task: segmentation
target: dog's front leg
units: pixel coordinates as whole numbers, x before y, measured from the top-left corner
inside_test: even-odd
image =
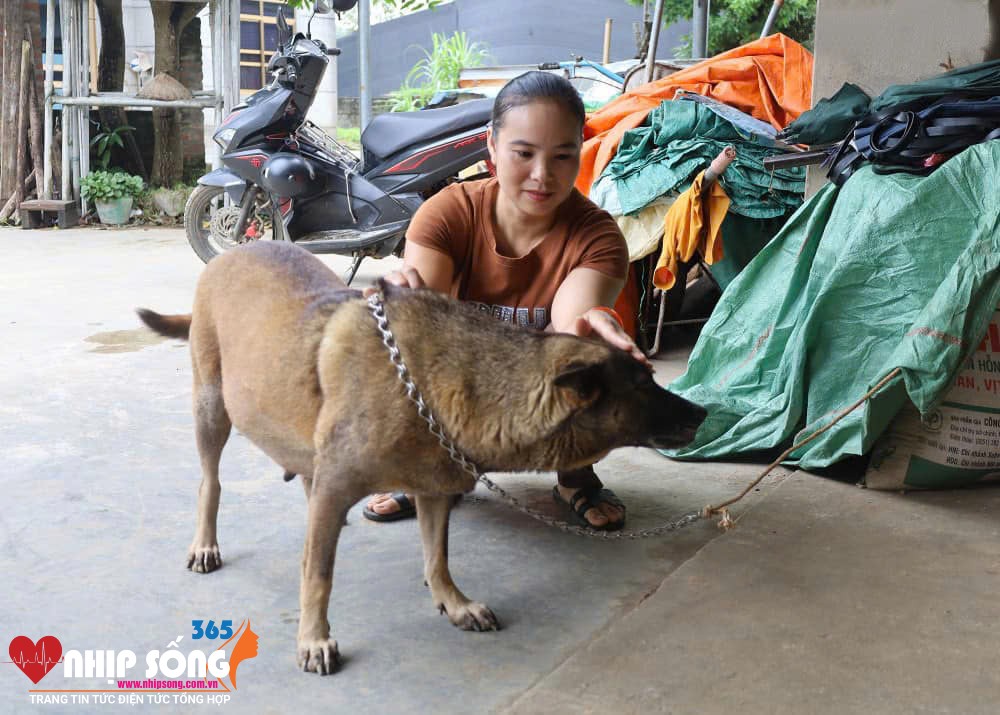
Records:
[[[415,498],[423,545],[425,568],[425,580],[431,591],[434,604],[442,613],[446,613],[453,624],[465,630],[499,630],[500,626],[493,612],[484,604],[469,600],[457,587],[452,580],[448,566],[448,526],[452,500],[451,496],[419,496]]]
[[[336,641],[330,638],[330,627],[327,615],[331,590],[336,548],[340,532],[348,510],[360,497],[343,488],[344,480],[338,480],[334,474],[317,471],[313,488],[308,503],[307,533],[301,568],[300,617],[297,644],[297,663],[304,671],[315,672],[325,675],[334,672],[338,664],[339,655]]]

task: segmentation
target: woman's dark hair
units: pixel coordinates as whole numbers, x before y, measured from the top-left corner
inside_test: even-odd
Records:
[[[502,127],[506,115],[511,109],[539,100],[550,100],[557,103],[578,120],[579,126],[583,127],[586,117],[582,99],[570,82],[562,76],[542,71],[530,71],[511,80],[501,89],[495,100],[492,113],[492,126],[495,133]]]

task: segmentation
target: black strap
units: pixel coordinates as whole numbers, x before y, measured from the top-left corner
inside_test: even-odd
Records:
[[[903,171],[920,174],[930,173],[939,164],[926,161],[933,155],[951,155],[977,143],[1000,138],[1000,96],[970,98],[962,93],[941,98],[936,101],[916,100],[898,105],[870,115],[857,123],[848,138],[844,140],[824,165],[829,167],[828,176],[836,185],[841,185],[866,161],[874,163],[876,172],[881,174]]]

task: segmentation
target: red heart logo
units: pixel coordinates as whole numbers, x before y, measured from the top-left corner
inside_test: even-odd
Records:
[[[62,654],[62,645],[56,637],[50,635],[40,638],[37,644],[25,636],[16,636],[9,644],[9,654],[12,660],[32,682],[36,684],[60,661]]]

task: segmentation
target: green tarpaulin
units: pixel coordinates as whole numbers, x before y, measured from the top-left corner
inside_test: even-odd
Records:
[[[927,178],[907,174],[875,175],[869,166],[861,169],[840,189],[829,184],[808,201],[726,290],[693,350],[687,371],[670,389],[706,407],[710,414],[692,445],[665,455],[683,458],[714,458],[789,445],[815,431],[863,395],[896,366],[903,375],[825,434],[793,454],[789,461],[805,468],[825,467],[849,455],[865,454],[908,397],[922,411],[927,411],[949,386],[962,360],[974,350],[1000,298],[1000,144],[1000,140],[973,146],[945,163]]]
[[[774,149],[744,138],[732,124],[704,105],[691,101],[676,100],[664,102],[649,114],[643,126],[625,133],[614,158],[604,171],[615,179],[623,212],[629,214],[639,211],[653,200],[672,191],[684,189],[728,144],[736,145],[737,157],[720,179],[731,200],[730,212],[757,219],[767,219],[788,214],[801,204],[804,187],[805,169],[800,167],[770,171],[763,168],[762,158],[778,153]]]
[[[811,145],[837,141],[841,140],[851,132],[857,122],[869,113],[871,98],[859,87],[851,83],[845,83],[832,97],[822,99],[811,109],[805,112],[778,134],[781,139],[790,143]]]

